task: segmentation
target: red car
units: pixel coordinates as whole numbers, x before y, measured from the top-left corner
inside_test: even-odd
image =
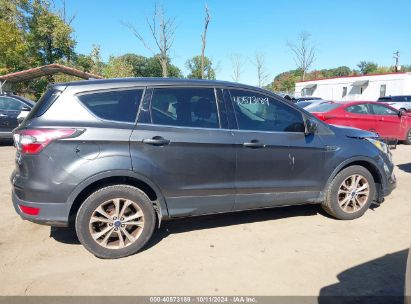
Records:
[[[402,140],[405,144],[411,145],[411,116],[388,105],[377,102],[368,102],[364,101],[360,102],[326,102],[305,108],[320,119],[330,124],[348,126],[371,131],[379,134],[382,138]]]

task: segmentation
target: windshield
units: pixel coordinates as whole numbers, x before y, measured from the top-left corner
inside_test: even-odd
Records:
[[[306,108],[307,111],[312,112],[327,112],[335,109],[343,105],[340,104],[331,102],[324,102],[326,103],[314,104]]]

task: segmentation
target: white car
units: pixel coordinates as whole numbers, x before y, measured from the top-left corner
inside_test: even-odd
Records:
[[[396,108],[397,110],[410,111],[411,111],[411,96],[408,96],[405,95],[401,96],[391,96],[381,97],[376,101],[386,103],[392,107]]]

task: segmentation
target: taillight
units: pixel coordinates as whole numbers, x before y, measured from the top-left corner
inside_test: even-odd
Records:
[[[24,154],[36,154],[40,152],[48,145],[54,140],[72,137],[76,135],[81,134],[78,129],[28,129],[15,132],[13,136],[15,145],[20,152]]]

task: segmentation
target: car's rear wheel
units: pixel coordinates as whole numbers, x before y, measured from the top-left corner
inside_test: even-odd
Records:
[[[96,256],[102,258],[121,258],[136,253],[145,245],[152,235],[155,227],[155,211],[151,202],[147,196],[141,191],[133,187],[126,185],[115,185],[106,187],[99,190],[90,195],[81,206],[77,214],[76,221],[76,229],[77,235],[80,241],[85,248]]]
[[[322,204],[323,209],[329,214],[337,219],[346,220],[351,220],[362,216],[368,209],[375,197],[376,191],[376,186],[373,177],[369,171],[364,167],[355,165],[344,169],[336,175],[330,184],[327,191],[325,200]]]
[[[410,128],[407,133],[406,139],[402,142],[407,145],[411,145],[411,128]]]

